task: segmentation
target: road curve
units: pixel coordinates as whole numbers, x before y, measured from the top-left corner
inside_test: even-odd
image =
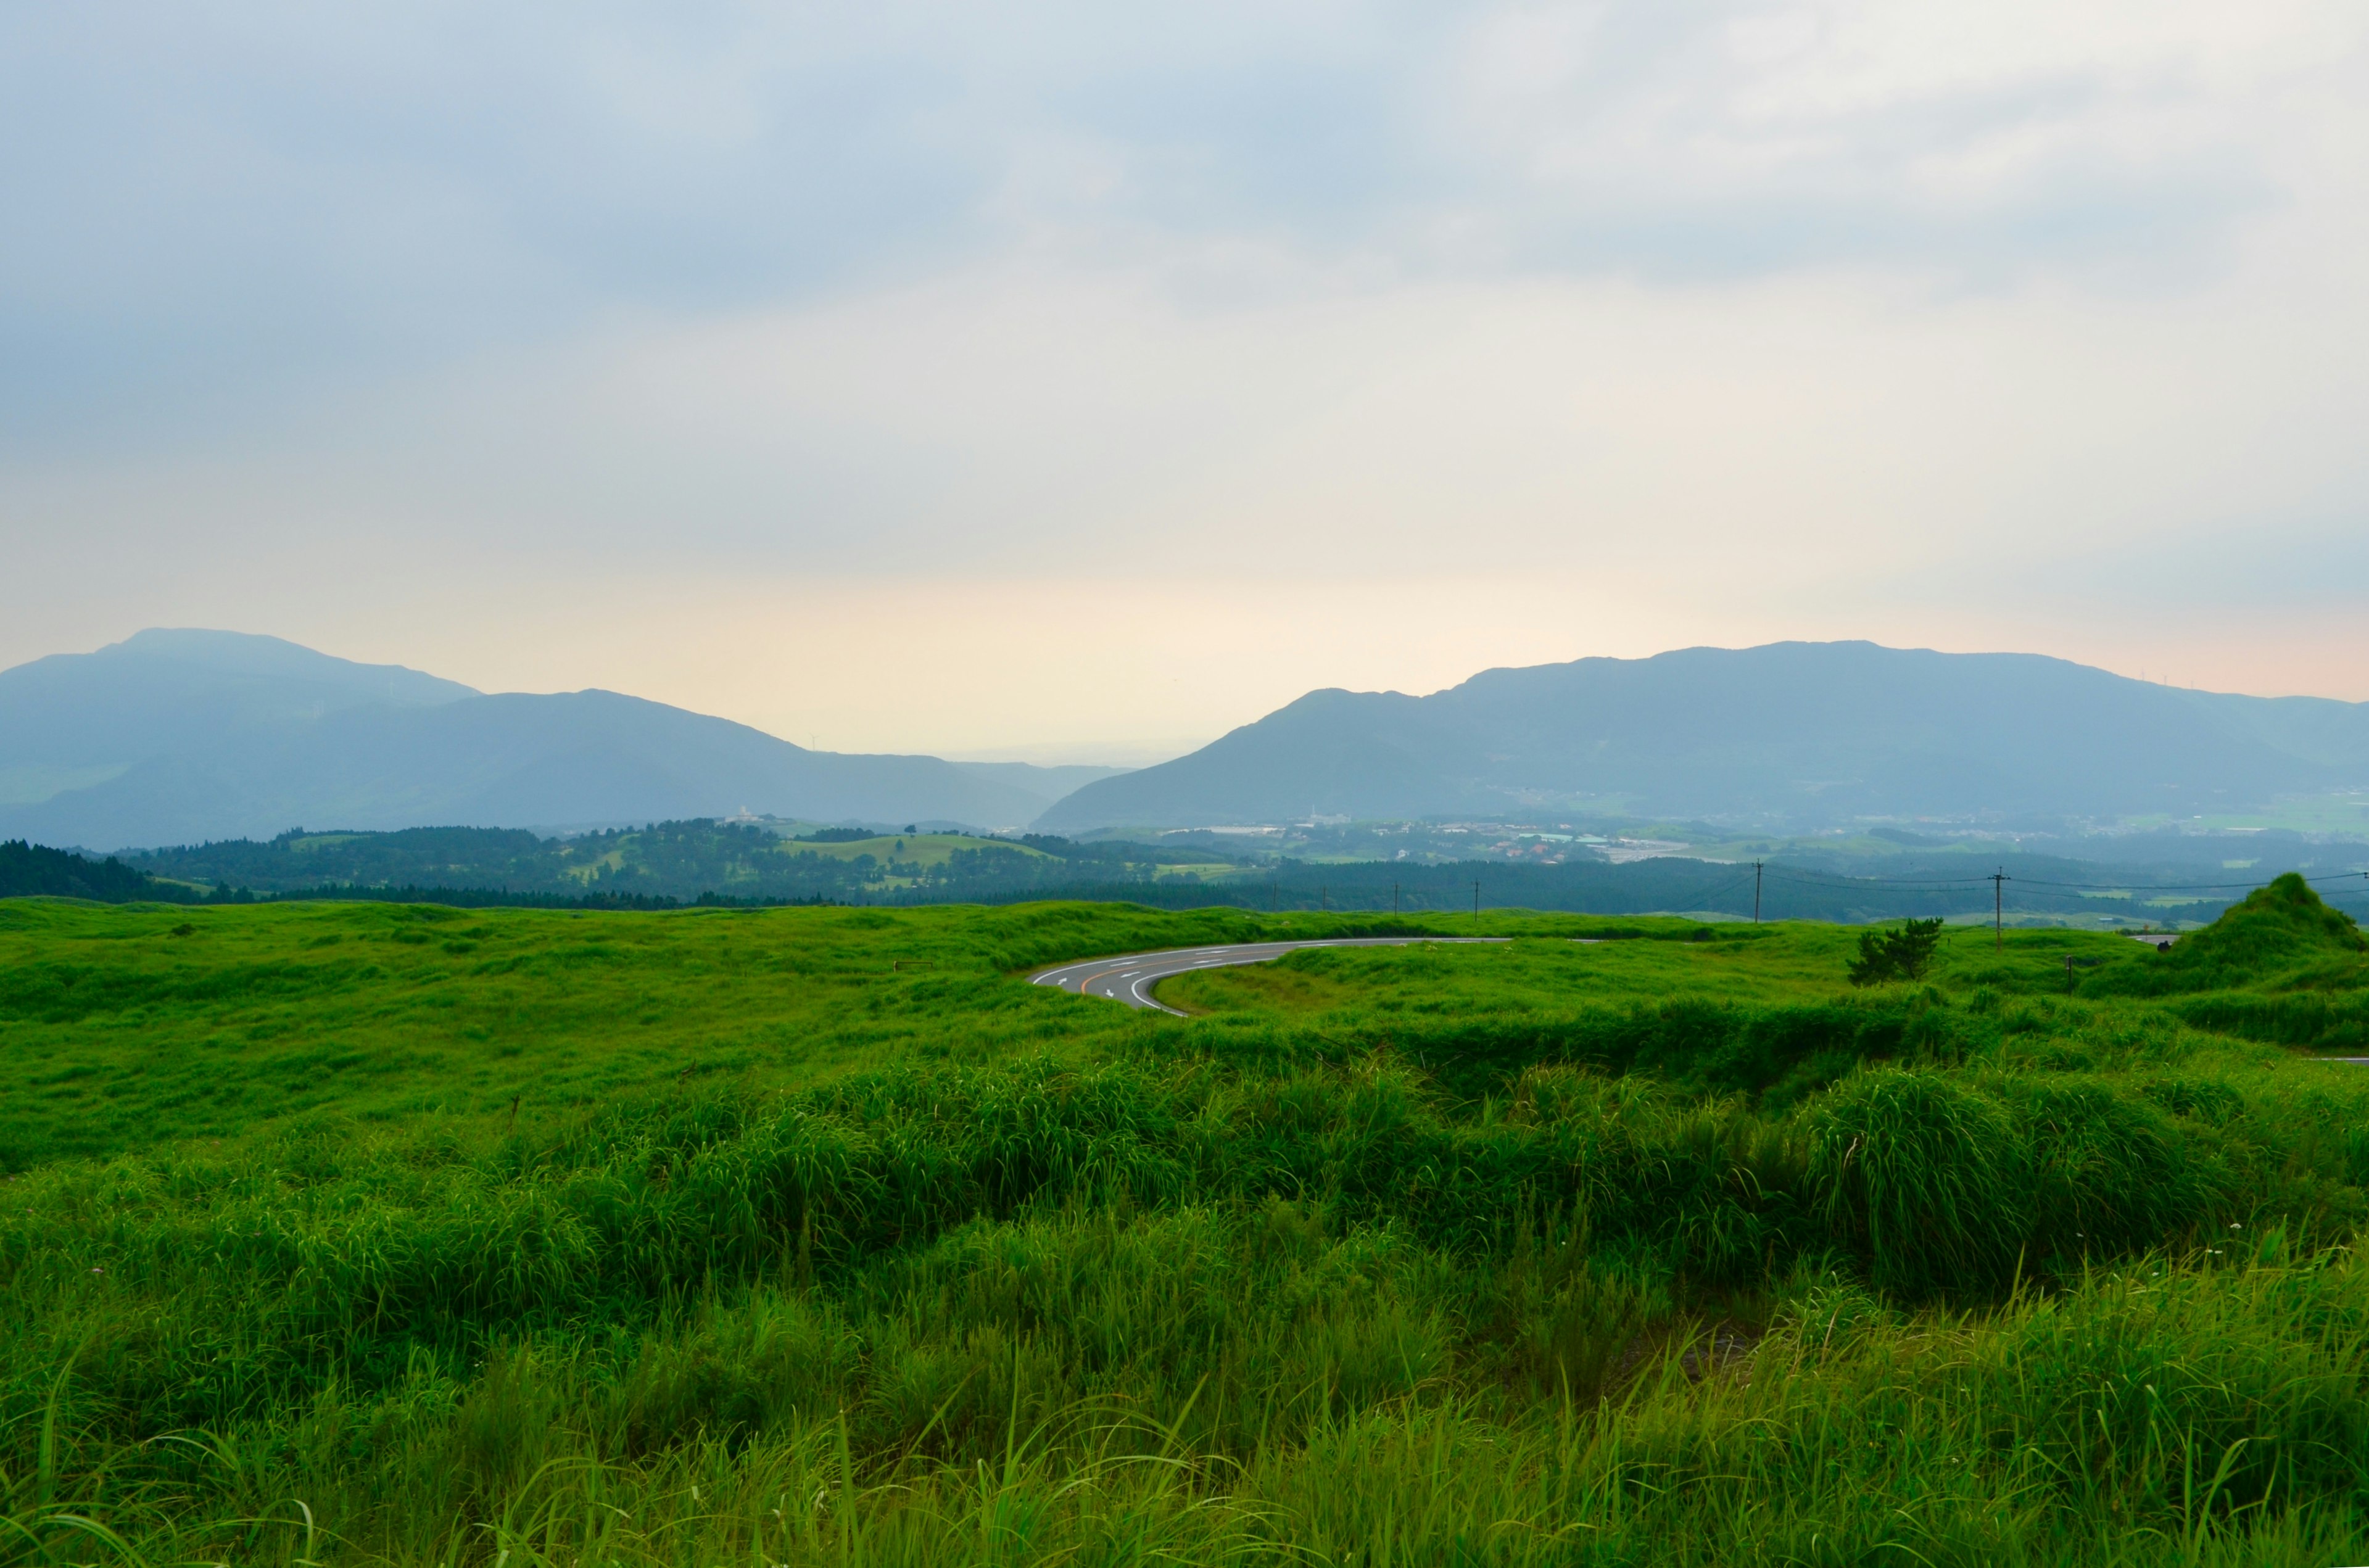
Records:
[[[1183,1012],[1152,1000],[1149,990],[1164,979],[1200,969],[1266,962],[1304,948],[1406,945],[1431,943],[1503,943],[1509,937],[1396,936],[1283,941],[1184,948],[1107,956],[1060,965],[1032,973],[1028,978],[1032,984],[1053,986],[1078,994],[1107,998],[1136,1008],[1155,1010],[1184,1017]]]

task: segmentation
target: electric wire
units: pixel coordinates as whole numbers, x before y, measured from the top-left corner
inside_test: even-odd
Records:
[[[1822,873],[1797,867],[1780,868],[1771,862],[1768,876],[1819,885],[1860,887],[1874,886],[1915,887],[1922,887],[1931,885],[1952,886],[1973,886],[1992,881],[1990,875],[1961,878],[1952,878],[1937,875],[1929,877],[1900,878],[1855,877],[1838,873]]]
[[[1890,887],[1905,890],[1942,891],[1975,887],[1994,880],[1989,874],[1964,878],[1865,878],[1771,866],[1767,874],[1770,878],[1834,888]],[[2094,891],[2215,891],[2254,888],[2265,885],[2262,879],[2205,884],[2155,883],[2136,880],[2114,883],[2070,882],[2003,874],[2001,879],[2025,886]],[[2369,870],[2309,876],[2303,878],[2306,883],[2350,882],[2369,879]]]
[[[2010,877],[2007,880],[2020,882],[2027,886],[2103,891],[2213,891],[2256,888],[2265,885],[2261,879],[2212,884],[2164,884],[2132,882],[2103,884],[2061,882],[2032,878]],[[2369,878],[2369,872],[2355,871],[2302,877],[2308,884],[2329,882],[2352,882]]]
[[[2005,873],[1958,879],[1856,878],[1837,875],[1764,867],[1764,874],[1769,880],[1838,892],[1858,890],[1940,894],[1972,893],[1984,882],[2017,883],[2024,887],[2085,892],[2109,892],[2127,895],[2251,890],[2264,885],[2263,879],[2206,884],[2173,884],[2134,882],[2109,884],[2084,883],[2017,876]],[[2307,885],[2369,883],[2369,870],[2312,875],[2302,878]]]
[[[1709,890],[1700,890],[1683,895],[1679,898],[1669,900],[1674,903],[1687,903],[1696,908],[1711,908],[1711,901],[1748,886],[1754,879],[1753,876],[1747,875],[1722,883],[1709,885]]]
[[[1772,870],[1768,873],[1769,881],[1835,891],[1872,891],[1955,893],[1974,894],[1988,876],[1973,883],[1958,882],[1864,881],[1813,879],[1790,876]]]

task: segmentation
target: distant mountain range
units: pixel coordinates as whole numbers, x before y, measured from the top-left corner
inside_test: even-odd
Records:
[[[1560,812],[1704,820],[1793,832],[1876,818],[2062,822],[2232,812],[2369,784],[2369,705],[2311,698],[2259,699],[2163,687],[2039,655],[1950,655],[1856,643],[1794,643],[1493,670],[1431,696],[1321,690],[1176,761],[1134,772],[811,751],[745,726],[610,692],[489,694],[408,669],[343,661],[275,638],[209,631],[151,630],[92,654],[56,656],[0,672],[0,838],[109,851],[279,835],[292,829],[382,830],[428,826],[566,830],[750,813],[815,821],[1079,832],[1354,819],[1529,818]]]
[[[1560,810],[1733,821],[1800,830],[1869,818],[2109,819],[2251,809],[2283,795],[2369,785],[2369,705],[2307,697],[2268,699],[2164,687],[2047,657],[2008,654],[1957,655],[1845,643],[1780,643],[1745,649],[1693,648],[1635,660],[1603,658],[1489,671],[1431,696],[1320,690],[1179,760],[1088,784],[1052,806],[1036,823],[1045,832],[1276,823],[1315,818],[1529,817]]]
[[[423,826],[569,828],[751,813],[813,820],[1016,829],[1073,788],[1121,770],[954,762],[929,756],[839,754],[807,750],[737,723],[609,692],[489,694],[406,668],[348,662],[272,637],[200,630],[150,630],[91,654],[51,657],[0,672],[0,838],[108,850],[272,836],[292,828],[382,830]]]

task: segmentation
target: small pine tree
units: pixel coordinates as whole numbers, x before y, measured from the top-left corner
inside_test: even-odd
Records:
[[[1922,921],[1911,919],[1898,929],[1866,928],[1860,933],[1857,956],[1848,966],[1848,976],[1852,985],[1863,987],[1896,980],[1913,981],[1921,978],[1929,966],[1940,941],[1943,921],[1939,918]]]

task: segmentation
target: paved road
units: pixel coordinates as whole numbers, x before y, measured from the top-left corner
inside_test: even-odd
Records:
[[[1198,947],[1108,956],[1061,965],[1033,973],[1031,983],[1054,986],[1079,994],[1108,998],[1137,1008],[1152,1009],[1184,1017],[1181,1012],[1154,1001],[1148,992],[1162,979],[1197,969],[1266,962],[1300,949],[1351,946],[1390,946],[1430,943],[1494,943],[1510,940],[1505,937],[1459,937],[1415,936],[1286,941]]]

